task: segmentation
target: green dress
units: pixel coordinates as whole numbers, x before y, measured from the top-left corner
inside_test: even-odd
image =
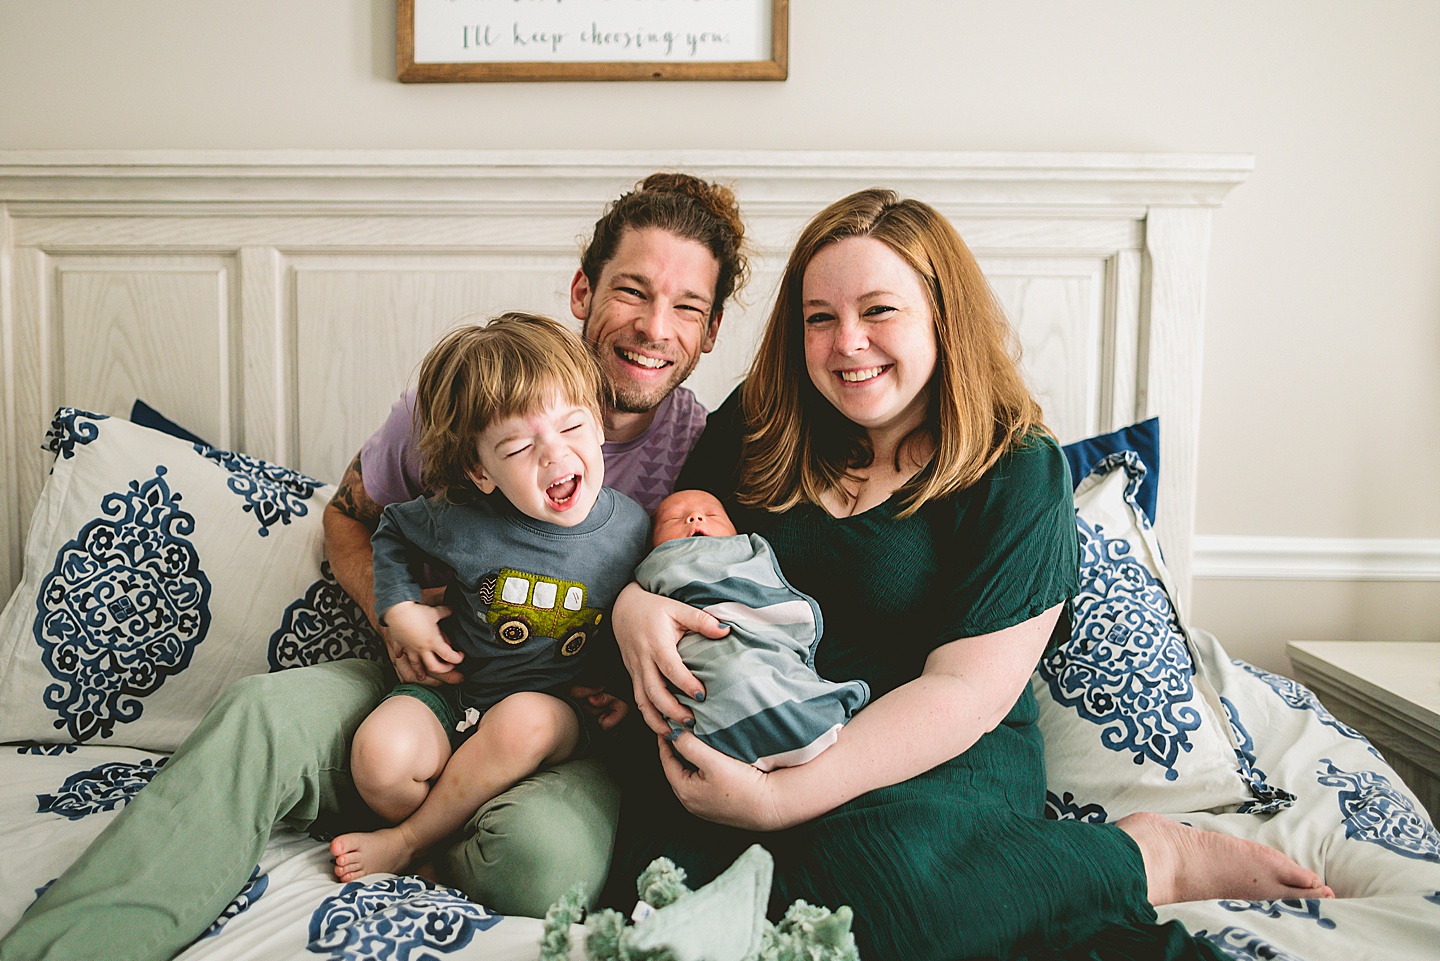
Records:
[[[1111,923],[1153,922],[1139,849],[1115,827],[1044,819],[1045,778],[1036,702],[1027,687],[1004,721],[961,755],[905,782],[869,792],[812,821],[785,831],[757,834],[713,825],[685,813],[655,770],[633,764],[622,792],[622,815],[609,899],[618,906],[635,898],[625,887],[651,859],[664,853],[686,870],[694,887],[706,882],[755,841],[775,855],[772,915],[797,898],[832,907],[847,903],[855,910],[857,939],[863,959],[924,959],[1045,955],[1090,939]],[[874,699],[920,675],[929,652],[951,640],[999,631],[1070,600],[1077,588],[1078,550],[1070,479],[1063,454],[1052,439],[1036,433],[969,488],[897,520],[901,495],[855,517],[837,518],[810,504],[778,515],[740,509],[731,497],[740,444],[736,395],[715,413],[680,478],[679,487],[706,487],[724,500],[738,529],[759,532],[771,542],[787,580],[819,602],[825,623],[815,662],[822,678],[867,681]],[[1069,630],[1069,617],[1062,615],[1056,634]]]

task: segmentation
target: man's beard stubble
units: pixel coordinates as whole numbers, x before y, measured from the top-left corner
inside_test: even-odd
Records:
[[[605,383],[608,405],[614,411],[630,414],[644,414],[654,410],[677,388],[689,377],[698,362],[698,356],[683,368],[675,367],[671,378],[662,387],[647,389],[635,387],[626,390],[615,384],[608,375],[605,379]]]

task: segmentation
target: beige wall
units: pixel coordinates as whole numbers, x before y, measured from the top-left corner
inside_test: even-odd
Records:
[[[1205,4],[1134,0],[895,0],[792,0],[790,79],[784,83],[400,85],[393,80],[394,0],[258,0],[236,5],[190,0],[0,0],[0,148],[561,148],[778,148],[1240,152],[1257,156],[1256,171],[1217,214],[1212,253],[1198,524],[1200,534],[1299,537],[1440,539],[1440,171],[1440,5],[1430,0],[1211,0]],[[1397,584],[1204,579],[1196,585],[1195,617],[1241,656],[1284,669],[1283,641],[1289,637],[1440,638],[1440,582]]]

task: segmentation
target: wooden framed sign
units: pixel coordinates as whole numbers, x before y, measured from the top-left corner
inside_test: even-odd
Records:
[[[404,82],[604,80],[785,80],[788,70],[788,0],[397,0],[397,77]]]

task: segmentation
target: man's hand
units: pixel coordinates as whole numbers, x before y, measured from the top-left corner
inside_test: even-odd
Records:
[[[629,714],[629,705],[621,699],[612,694],[607,693],[602,687],[594,687],[582,685],[573,685],[570,690],[571,697],[581,702],[589,713],[595,718],[602,731],[610,731]]]
[[[459,683],[464,677],[456,668],[464,659],[464,654],[452,647],[438,625],[452,611],[438,601],[443,600],[443,587],[426,590],[423,603],[408,601],[395,604],[384,612],[385,627],[383,633],[386,645],[401,681],[434,686]]]

